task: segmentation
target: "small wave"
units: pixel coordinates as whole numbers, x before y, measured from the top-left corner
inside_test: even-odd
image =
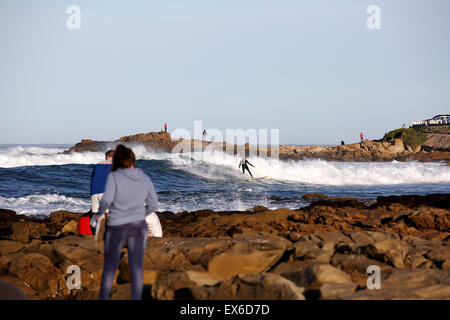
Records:
[[[65,210],[77,212],[86,212],[90,210],[90,201],[86,199],[67,197],[63,195],[53,194],[38,194],[36,195],[31,195],[15,198],[8,198],[0,196],[0,208],[13,210],[18,214],[23,214],[28,216],[39,215],[48,215],[52,212],[60,210]]]
[[[5,168],[28,166],[64,165],[69,164],[94,164],[104,160],[104,152],[85,152],[63,153],[65,149],[60,148],[30,147],[16,146],[14,147],[0,148],[0,167]],[[144,146],[132,146],[134,152],[135,152],[137,160],[148,160],[155,159],[160,160],[167,159],[168,155],[163,153],[161,154],[152,152]]]
[[[389,162],[332,162],[321,160],[282,161],[256,157],[247,159],[256,167],[250,169],[255,177],[268,176],[264,183],[280,182],[338,186],[353,185],[388,185],[434,183],[450,183],[450,167],[442,163],[399,162],[395,161]],[[205,178],[221,180],[225,178],[243,179],[248,177],[237,170],[240,158],[236,156],[231,156],[221,152],[214,151],[210,152],[173,155],[171,160],[176,167]]]

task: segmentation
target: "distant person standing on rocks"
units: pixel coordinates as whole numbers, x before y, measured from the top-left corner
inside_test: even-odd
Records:
[[[144,253],[147,244],[148,232],[146,221],[146,215],[158,210],[158,200],[151,179],[140,168],[134,168],[135,162],[135,156],[132,150],[122,145],[118,145],[115,150],[111,172],[108,177],[104,194],[101,202],[100,213],[105,213],[109,208],[109,212],[106,216],[106,228],[104,248],[104,264],[101,282],[99,298],[104,300],[109,298],[115,274],[120,260],[121,253],[125,240],[127,244],[129,269],[131,280],[131,299],[136,300],[141,299],[143,287],[143,275],[142,266]],[[104,229],[103,224],[99,228]]]
[[[364,136],[362,132],[360,134],[360,141],[363,142],[364,138]]]
[[[91,209],[92,215],[90,219],[90,223],[91,227],[95,229],[97,224],[98,219],[101,218],[97,214],[99,210],[101,200],[105,189],[107,178],[112,168],[112,159],[114,154],[114,150],[108,150],[105,154],[105,161],[100,162],[94,166],[91,176],[90,188],[91,198]]]
[[[164,127],[164,131],[167,132],[167,123],[165,123]]]
[[[206,138],[207,133],[206,129],[204,129],[203,134],[203,140],[207,139]]]

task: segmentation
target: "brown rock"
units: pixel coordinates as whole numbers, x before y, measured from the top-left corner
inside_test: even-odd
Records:
[[[370,299],[450,299],[450,274],[448,270],[440,270],[432,269],[428,270],[414,269],[408,270],[396,269],[391,272],[384,275],[384,277],[382,272],[381,289],[366,289],[355,292],[349,299],[361,299],[365,300]]]
[[[212,286],[223,279],[207,272],[189,271],[174,271],[172,272],[165,272],[160,275],[152,287],[151,292],[153,298],[159,300],[168,300],[184,298],[192,298],[188,290],[188,288],[196,286]]]
[[[324,300],[334,300],[347,299],[352,295],[355,290],[357,286],[356,284],[352,283],[324,283],[320,288],[320,298]]]
[[[296,273],[282,274],[286,277],[291,280],[299,286],[307,287],[310,289],[318,288],[322,285],[326,283],[352,283],[351,276],[345,272],[342,271],[328,264],[316,263]]]
[[[408,244],[404,241],[392,239],[386,239],[386,240],[374,243],[374,244],[370,243],[365,249],[364,252],[368,257],[388,263],[398,268],[404,268],[405,266],[404,260],[409,249]]]
[[[229,250],[211,259],[208,265],[208,271],[213,274],[223,277],[230,277],[239,273],[250,274],[264,272],[277,263],[283,255],[287,246],[288,241],[282,238],[269,235],[257,235],[253,234],[251,235],[240,236],[235,238],[238,242]]]
[[[11,260],[7,265],[3,267],[4,271],[7,275],[14,276],[23,281],[33,289],[37,291],[44,292],[50,296],[56,294],[60,288],[61,289],[64,284],[62,273],[58,269],[54,267],[49,258],[37,253],[29,253]]]
[[[303,195],[302,194],[301,199],[304,200],[310,201],[313,200],[322,200],[328,198],[328,196],[324,194],[320,193],[308,193]]]
[[[10,236],[13,232],[12,228],[11,228],[17,213],[11,210],[4,209],[0,209],[0,237]]]
[[[295,285],[294,283],[278,275],[269,273],[261,273],[263,274],[241,275],[237,275],[230,279],[221,282],[217,286],[203,287],[194,287],[190,290],[194,299],[211,300],[273,300],[277,299],[288,300],[305,300],[303,295],[304,289]]]

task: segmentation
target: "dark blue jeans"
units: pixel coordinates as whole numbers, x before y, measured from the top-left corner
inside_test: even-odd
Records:
[[[140,300],[142,295],[143,285],[143,275],[142,268],[144,252],[147,244],[147,226],[145,220],[117,226],[108,226],[106,229],[104,247],[104,264],[101,282],[99,299],[104,300],[109,299],[109,297],[117,268],[120,261],[120,254],[126,240],[127,243],[128,253],[128,260],[130,272],[132,292],[132,300]]]

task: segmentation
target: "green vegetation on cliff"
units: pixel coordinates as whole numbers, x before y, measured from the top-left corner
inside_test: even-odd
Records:
[[[402,139],[402,140],[405,145],[405,146],[409,146],[414,149],[421,145],[426,141],[427,135],[424,133],[416,130],[412,128],[401,128],[389,132],[384,136],[382,140],[384,141],[388,141],[394,139]]]
[[[416,131],[427,134],[450,134],[450,125],[444,125],[440,126],[427,126],[421,127],[416,129]]]

